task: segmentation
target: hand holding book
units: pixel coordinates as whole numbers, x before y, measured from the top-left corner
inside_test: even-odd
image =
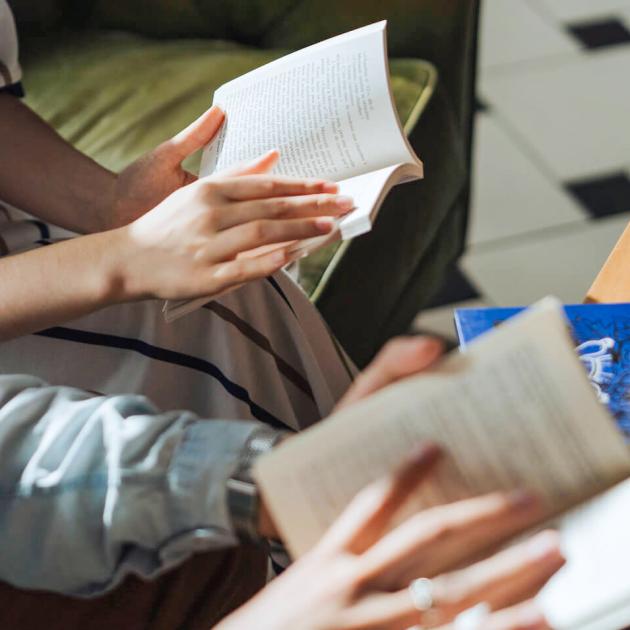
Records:
[[[555,628],[615,630],[623,625],[602,621],[602,614],[630,600],[626,579],[618,579],[630,560],[630,549],[622,515],[628,512],[630,486],[626,482],[613,486],[630,475],[630,458],[621,433],[596,397],[574,352],[558,302],[548,301],[473,343],[466,354],[452,356],[431,373],[401,382],[334,415],[330,419],[292,439],[256,463],[255,474],[274,520],[292,552],[298,557],[314,546],[354,494],[400,461],[410,444],[426,438],[444,446],[448,455],[430,482],[422,487],[415,498],[415,509],[442,505],[482,493],[526,486],[540,494],[547,518],[601,494],[560,522],[561,532],[572,542],[569,563],[542,593],[541,601]],[[605,531],[613,545],[597,545],[597,531]],[[589,578],[594,570],[605,588],[594,590]],[[579,587],[584,595],[577,603],[571,594]],[[629,610],[625,610],[624,623],[630,622]]]
[[[542,505],[529,493],[492,494],[414,514],[409,520],[392,529],[392,524],[410,501],[418,487],[430,482],[430,474],[442,454],[435,446],[425,443],[396,470],[362,490],[346,508],[307,556],[301,559],[274,580],[252,600],[221,623],[217,630],[259,628],[315,630],[319,628],[366,630],[384,630],[417,627],[465,627],[463,617],[474,612],[479,621],[470,628],[502,630],[549,630],[539,606],[529,599],[563,564],[557,536],[554,532],[543,532],[529,540],[469,566],[471,560],[495,549],[497,545],[541,517]],[[423,589],[423,598],[417,596],[417,582]]]
[[[126,293],[127,300],[154,297],[185,299],[195,298],[201,295],[214,296],[247,282],[274,273],[291,259],[285,243],[329,233],[334,229],[333,219],[349,211],[353,200],[336,194],[337,185],[321,179],[292,177],[266,174],[279,158],[277,152],[271,151],[230,173],[204,177],[181,188],[134,222],[115,231],[119,254],[117,263],[122,280],[118,284]]]
[[[393,104],[387,64],[386,23],[380,22],[332,38],[288,55],[224,84],[215,93],[213,102],[226,112],[226,122],[215,141],[208,145],[203,154],[200,175],[207,176],[248,160],[270,149],[278,149],[281,155],[275,170],[278,174],[302,178],[316,177],[337,182],[340,193],[354,200],[354,208],[336,222],[336,229],[328,234],[296,240],[290,251],[290,256],[299,257],[335,240],[347,240],[368,232],[385,197],[393,185],[423,177],[423,166],[406,139]],[[201,306],[207,299],[173,302],[165,305],[165,318],[170,321]]]

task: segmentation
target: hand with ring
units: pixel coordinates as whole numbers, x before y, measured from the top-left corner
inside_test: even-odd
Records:
[[[532,598],[564,562],[556,532],[546,531],[507,549],[494,553],[504,542],[539,521],[545,511],[536,497],[526,492],[495,493],[421,511],[392,528],[392,522],[416,491],[440,456],[439,448],[426,444],[395,473],[370,485],[359,493],[315,547],[246,604],[219,624],[219,630],[250,628],[261,630],[403,630],[410,628],[435,628],[455,630],[537,630],[549,627]]]

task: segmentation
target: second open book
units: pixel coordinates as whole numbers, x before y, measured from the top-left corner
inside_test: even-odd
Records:
[[[272,516],[294,556],[300,556],[313,546],[358,490],[400,464],[413,446],[426,438],[443,446],[447,456],[437,472],[417,493],[415,509],[429,507],[492,491],[526,487],[539,493],[546,503],[548,515],[553,516],[602,493],[630,475],[630,456],[626,443],[605,407],[599,403],[576,354],[558,301],[550,298],[472,343],[466,353],[449,356],[436,370],[400,383],[335,414],[327,420],[284,443],[257,463],[255,475]],[[566,568],[548,586],[540,597],[554,628],[617,628],[623,625],[606,625],[601,615],[630,602],[630,584],[626,577],[630,559],[630,536],[626,533],[630,508],[630,488],[627,481],[564,520],[560,529],[573,550]],[[606,541],[597,545],[599,532],[606,532]],[[592,583],[592,573],[597,573],[599,590]]]
[[[226,121],[217,138],[203,153],[200,175],[205,176],[253,159],[272,149],[280,149],[280,159],[274,172],[286,176],[323,178],[339,183],[340,194],[354,198],[356,208],[338,221],[333,234],[296,243],[290,251],[296,258],[335,240],[352,238],[369,231],[386,194],[394,184],[423,177],[423,166],[404,136],[394,105],[389,78],[386,42],[386,22],[380,22],[330,39],[285,56],[223,85],[215,92],[213,104],[220,106],[226,114]],[[166,320],[172,320],[206,303],[208,298],[190,301],[170,302],[165,309]]]

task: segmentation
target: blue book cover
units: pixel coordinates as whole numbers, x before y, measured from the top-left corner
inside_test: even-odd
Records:
[[[630,440],[630,303],[622,304],[590,304],[565,306],[565,312],[570,323],[578,354],[600,401],[606,404],[629,442]],[[522,311],[523,307],[517,308],[492,308],[456,309],[454,313],[456,328],[461,348],[465,348],[470,341],[516,314]]]

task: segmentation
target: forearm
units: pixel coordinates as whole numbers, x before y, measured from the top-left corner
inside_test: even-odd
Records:
[[[1,199],[45,220],[77,232],[92,232],[104,229],[113,204],[116,179],[115,175],[75,149],[63,139],[47,124],[18,99],[6,94],[0,94],[0,195]]]
[[[237,543],[227,508],[226,481],[237,467],[250,439],[268,428],[258,423],[219,420],[203,421],[188,412],[160,413],[142,396],[95,397],[72,388],[51,387],[30,376],[0,376],[0,473],[3,491],[0,500],[0,578],[20,587],[50,590],[82,596],[97,595],[115,586],[126,574],[133,572],[149,578],[177,564],[196,551],[228,546]]]
[[[111,231],[76,238],[20,254],[0,258],[0,273],[3,296],[0,305],[0,341],[37,331],[71,320],[120,301],[134,299],[126,293],[122,271],[126,267],[119,231]]]

